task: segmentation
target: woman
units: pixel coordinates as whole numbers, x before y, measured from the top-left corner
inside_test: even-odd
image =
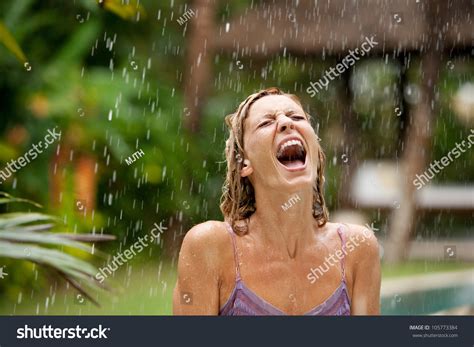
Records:
[[[374,235],[362,226],[330,223],[323,195],[323,174],[325,157],[310,122],[310,115],[305,113],[297,96],[284,93],[277,88],[269,88],[249,96],[234,113],[225,119],[231,131],[226,146],[227,174],[221,207],[226,222],[210,221],[195,226],[187,233],[182,245],[178,267],[178,278],[174,293],[174,314],[182,315],[379,315],[380,271],[378,245]]]

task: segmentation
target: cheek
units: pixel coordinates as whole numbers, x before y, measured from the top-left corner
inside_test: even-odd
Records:
[[[253,136],[249,136],[249,137],[245,139],[245,150],[249,159],[255,158],[262,159],[262,157],[267,157],[271,151],[272,145],[272,137],[262,131],[260,131]]]
[[[321,158],[321,149],[316,137],[314,136],[315,137],[311,139],[311,143],[308,143],[308,146],[310,146],[310,150],[311,160],[312,166],[316,176],[318,173],[318,171],[321,165],[320,166]]]

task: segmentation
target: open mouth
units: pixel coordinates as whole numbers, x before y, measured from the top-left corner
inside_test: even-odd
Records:
[[[295,170],[304,168],[306,160],[306,151],[304,147],[302,142],[298,139],[291,139],[283,142],[279,147],[276,156],[278,160],[282,165],[291,170]]]

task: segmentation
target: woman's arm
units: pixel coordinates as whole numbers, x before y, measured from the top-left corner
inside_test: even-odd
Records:
[[[381,276],[379,250],[378,242],[373,232],[366,227],[357,225],[351,225],[350,239],[345,241],[359,244],[355,248],[354,257],[352,258],[353,264],[353,281],[352,292],[351,315],[380,315],[380,294]]]
[[[218,315],[219,309],[219,261],[216,237],[216,231],[217,227],[216,222],[207,222],[195,226],[186,234],[180,252],[178,266],[178,277],[173,297],[173,313],[176,315]]]

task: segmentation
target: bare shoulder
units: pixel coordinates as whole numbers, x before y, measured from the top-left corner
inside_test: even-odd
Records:
[[[373,230],[367,225],[361,225],[346,223],[342,223],[345,227],[343,231],[345,238],[346,245],[351,244],[354,248],[354,252],[359,260],[366,258],[371,259],[378,261],[379,249],[379,245],[376,237]]]
[[[229,236],[224,222],[218,221],[207,221],[196,225],[187,232],[182,245],[181,252],[190,252],[194,254],[198,254],[202,256],[214,258],[219,256],[220,253],[223,248],[229,245]]]
[[[217,315],[219,307],[219,286],[221,282],[222,269],[226,267],[222,260],[223,248],[227,236],[227,246],[229,246],[230,241],[227,233],[225,223],[216,221],[208,221],[203,223],[196,225],[187,232],[183,241],[179,255],[178,268],[177,284],[174,290],[173,305],[175,314],[211,315]],[[186,299],[192,298],[192,305],[183,302],[184,293],[189,294]]]

